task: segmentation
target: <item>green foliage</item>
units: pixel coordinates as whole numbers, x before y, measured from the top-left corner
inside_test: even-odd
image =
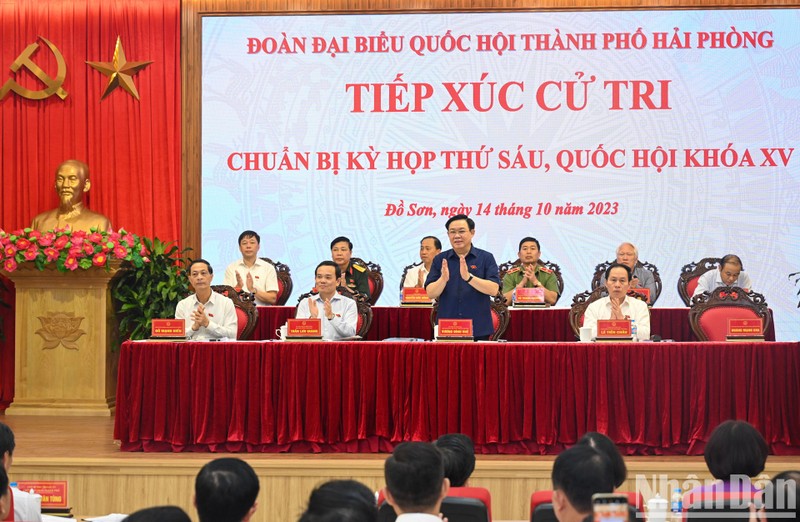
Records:
[[[120,271],[112,283],[111,289],[120,321],[120,338],[137,340],[148,338],[151,330],[151,319],[156,318],[173,318],[178,302],[189,294],[189,282],[185,271],[186,261],[184,255],[189,249],[180,250],[175,243],[165,243],[158,239],[141,238],[145,249],[143,258],[132,260],[129,267]]]

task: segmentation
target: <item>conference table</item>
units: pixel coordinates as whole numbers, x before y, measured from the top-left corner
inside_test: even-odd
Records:
[[[552,341],[561,342],[570,342],[576,339],[569,323],[569,308],[545,308],[541,309],[511,309],[509,324],[503,338],[509,341],[528,342]],[[378,341],[390,338],[407,338],[432,339],[432,328],[430,322],[431,309],[427,307],[385,307],[373,306],[373,323],[365,339]],[[666,339],[681,342],[693,342],[697,340],[690,327],[688,318],[689,308],[656,308],[651,308],[651,333]],[[275,331],[289,319],[294,317],[295,308],[287,306],[272,306],[270,307],[258,307],[258,321],[251,338],[258,340],[276,339]],[[767,341],[775,341],[774,321],[770,321],[770,325],[764,333]]]
[[[478,453],[553,454],[576,441],[585,431],[604,431],[628,454],[700,454],[712,429],[730,417],[750,421],[760,430],[775,454],[800,454],[800,342],[728,343],[670,342],[653,343],[505,342],[449,343],[399,341],[311,342],[246,341],[234,342],[126,342],[121,346],[114,433],[124,451],[307,452],[389,452],[399,441],[432,440],[448,432],[462,432],[473,438]]]

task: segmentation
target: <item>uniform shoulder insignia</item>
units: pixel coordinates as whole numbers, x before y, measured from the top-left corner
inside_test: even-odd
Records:
[[[553,270],[548,268],[549,267],[541,266],[540,264],[539,269],[540,271],[553,274],[554,272]]]
[[[366,268],[360,265],[354,265],[356,264],[352,265],[354,269],[360,272],[365,272],[366,270]]]
[[[520,266],[516,266],[516,267],[509,269],[506,273],[507,275],[510,274],[520,271],[521,267]]]

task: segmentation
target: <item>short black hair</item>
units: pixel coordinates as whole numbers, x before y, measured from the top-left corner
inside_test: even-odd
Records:
[[[0,422],[0,458],[7,453],[12,456],[15,448],[15,439],[14,434],[10,427],[4,423]]]
[[[420,245],[427,239],[432,239],[434,243],[434,245],[437,250],[441,250],[442,248],[442,244],[440,240],[436,237],[431,235],[421,238]]]
[[[588,445],[576,445],[560,453],[554,462],[552,474],[553,489],[562,491],[573,508],[581,514],[592,512],[592,495],[596,493],[611,493],[614,489],[613,476],[611,470],[611,463],[606,455]]]
[[[628,280],[631,281],[632,279],[632,270],[626,265],[620,263],[614,262],[609,265],[605,272],[605,279],[608,281],[611,270],[615,268],[623,268],[626,272],[628,276]]]
[[[460,433],[444,434],[436,440],[434,444],[442,454],[445,476],[449,479],[451,487],[463,487],[473,472],[475,467],[475,457],[473,441],[467,435]]]
[[[197,259],[191,260],[188,268],[188,273],[187,275],[191,273],[191,270],[194,264],[203,263],[207,266],[209,274],[213,274],[213,269],[209,262],[204,259],[201,258]]]
[[[334,262],[330,260],[325,260],[320,262],[315,269],[315,277],[316,277],[318,269],[323,266],[329,266],[334,267],[337,280],[341,277],[341,268]]]
[[[465,214],[457,214],[448,219],[445,225],[445,229],[449,231],[449,225],[453,222],[459,220],[464,220],[467,222],[469,231],[473,231],[475,228],[475,222]]]
[[[3,466],[0,466],[0,498],[4,497],[9,494],[11,494],[11,491],[9,487],[9,478],[5,469]]]
[[[179,507],[175,506],[158,506],[144,509],[134,512],[123,519],[123,522],[191,522],[191,518]]]
[[[300,517],[298,522],[375,522],[378,516],[375,495],[369,488],[360,482],[353,480],[330,480],[317,487],[311,492],[306,510]]]
[[[764,470],[769,450],[766,442],[763,437],[753,425],[741,420],[728,420],[717,426],[713,431],[705,447],[704,454],[705,461],[712,475],[717,479],[728,480],[735,475],[754,477],[760,474]]]
[[[436,507],[442,490],[444,477],[444,471],[441,453],[433,444],[424,442],[403,442],[396,447],[391,455],[385,461],[384,471],[387,488],[397,505],[405,512],[424,512]]]
[[[533,242],[537,245],[537,250],[541,251],[540,244],[538,240],[532,237],[529,236],[524,238],[519,242],[518,251],[520,251],[524,243],[529,242]]]
[[[767,516],[767,520],[797,520],[797,514],[798,506],[797,502],[800,497],[800,471],[784,471],[774,476],[772,480],[766,486],[763,493],[764,509]],[[795,517],[787,517],[787,515],[793,513]]]
[[[259,480],[253,468],[243,460],[236,458],[220,458],[211,461],[202,467],[196,478],[195,485],[195,500],[200,522],[240,522],[255,504],[259,490]]]
[[[731,264],[735,266],[738,266],[740,270],[744,270],[742,262],[739,256],[733,254],[729,254],[724,256],[721,260],[719,266],[721,270],[725,264]]]
[[[622,456],[614,442],[604,434],[597,432],[587,432],[577,443],[581,445],[587,445],[605,454],[609,458],[615,488],[619,488],[627,477],[627,470],[626,465]]]
[[[340,236],[331,241],[330,246],[331,251],[336,243],[345,242],[349,245],[349,250],[352,251],[353,249],[353,243],[347,237],[343,236]]]
[[[260,243],[260,237],[258,233],[254,231],[250,230],[245,230],[239,235],[238,242],[237,244],[241,244],[242,240],[246,238],[254,237],[259,245]]]

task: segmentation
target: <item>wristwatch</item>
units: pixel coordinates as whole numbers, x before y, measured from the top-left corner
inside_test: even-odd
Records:
[[[469,283],[474,277],[474,275],[470,274],[470,276],[465,282]]]

